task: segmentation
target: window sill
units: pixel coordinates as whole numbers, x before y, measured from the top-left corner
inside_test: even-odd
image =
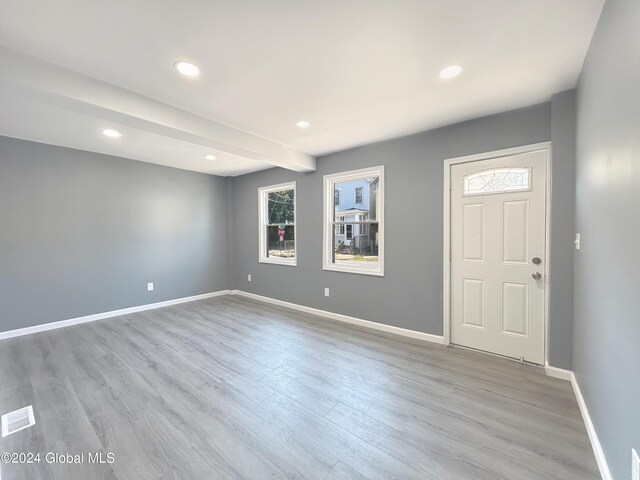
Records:
[[[296,267],[297,265],[297,261],[295,260],[290,261],[284,260],[264,259],[260,258],[258,263],[287,266]]]
[[[323,270],[336,272],[358,274],[363,275],[378,276],[383,277],[384,273],[383,268],[374,270],[372,269],[360,268],[356,268],[347,266],[323,265]]]

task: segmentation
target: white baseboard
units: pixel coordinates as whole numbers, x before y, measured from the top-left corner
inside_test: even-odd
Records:
[[[551,366],[548,364],[546,364],[545,369],[546,373],[548,376],[571,382],[572,381],[573,373],[572,371],[559,368]]]
[[[318,309],[304,306],[251,293],[240,290],[232,290],[230,294],[243,296],[264,302],[308,313],[331,319],[376,330],[421,340],[439,344],[445,344],[444,337],[392,326],[371,321]]]
[[[573,371],[563,369],[551,366],[547,364],[545,367],[546,373],[549,376],[570,382],[580,410],[601,475],[603,480],[613,480],[602,448],[582,394],[580,388]]]
[[[584,399],[574,373],[571,371],[571,384],[575,394],[578,404],[594,453],[600,472],[601,476],[603,480],[613,480],[605,455],[599,440]]]
[[[133,313],[164,307],[203,299],[230,294],[230,290],[223,290],[214,292],[171,300],[106,312],[86,316],[54,322],[18,329],[2,332],[0,332],[0,340],[46,331],[94,321]]]

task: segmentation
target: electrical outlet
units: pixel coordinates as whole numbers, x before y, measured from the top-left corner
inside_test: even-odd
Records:
[[[247,279],[248,282],[252,282],[252,275],[250,274],[248,274]]]
[[[632,480],[640,480],[640,458],[636,450],[632,448]]]
[[[580,233],[576,233],[574,242],[575,248],[576,250],[580,250],[581,246],[581,235]]]
[[[324,288],[324,296],[326,297],[330,297],[330,289],[328,288]]]
[[[152,283],[147,283],[147,290],[149,291],[153,291],[154,289],[154,283],[150,282]]]

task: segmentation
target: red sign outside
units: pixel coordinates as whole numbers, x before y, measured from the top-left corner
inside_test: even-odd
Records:
[[[280,241],[282,241],[284,240],[285,230],[284,228],[279,228],[278,232],[279,238],[280,236]]]

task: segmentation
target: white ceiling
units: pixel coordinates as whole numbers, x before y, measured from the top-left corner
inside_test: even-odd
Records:
[[[317,155],[549,100],[551,94],[574,87],[604,0],[168,0],[0,0],[0,103],[0,134],[222,175],[237,175],[277,165],[300,171],[314,170]],[[173,62],[184,58],[200,66],[201,76],[192,80],[175,73]],[[439,69],[454,62],[463,66],[463,73],[452,81],[439,80]],[[125,133],[117,140],[107,139],[96,132],[109,126]],[[313,125],[304,131],[294,127],[299,119],[309,120]],[[219,160],[205,161],[203,155],[214,152]]]

